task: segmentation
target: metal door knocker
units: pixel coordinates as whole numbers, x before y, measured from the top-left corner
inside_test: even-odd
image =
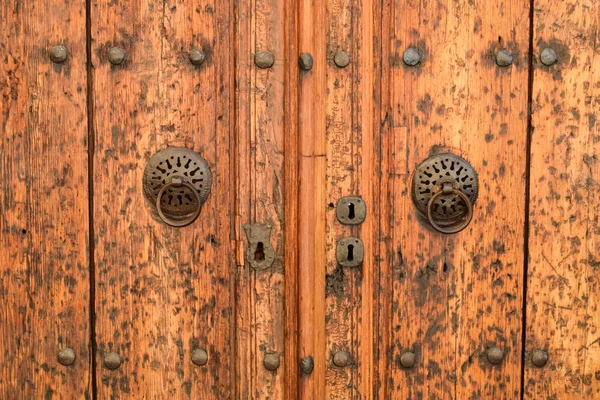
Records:
[[[412,199],[419,212],[426,217],[433,228],[439,232],[446,234],[455,234],[466,228],[473,218],[473,207],[478,195],[478,176],[474,169],[465,159],[450,153],[443,153],[432,156],[421,163],[417,168],[413,176],[412,191]]]
[[[187,148],[171,147],[157,153],[149,160],[144,172],[143,182],[144,194],[160,218],[165,224],[175,227],[184,227],[194,222],[199,216],[202,206],[206,201],[210,193],[212,178],[210,170],[205,159],[197,153]]]

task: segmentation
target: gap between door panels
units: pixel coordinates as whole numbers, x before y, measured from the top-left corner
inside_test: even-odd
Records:
[[[97,398],[97,384],[96,361],[97,347],[95,334],[96,330],[95,325],[96,316],[95,303],[96,298],[95,293],[96,276],[95,253],[94,206],[93,191],[94,167],[95,123],[94,114],[93,91],[94,86],[93,81],[92,48],[91,26],[91,0],[86,0],[85,4],[86,8],[85,12],[86,18],[86,56],[87,78],[87,120],[88,134],[87,138],[88,152],[88,214],[89,212],[88,227],[89,237],[88,242],[90,291],[89,300],[90,350],[90,362],[91,374],[92,396],[93,400]]]
[[[521,370],[521,399],[523,400],[525,395],[525,375],[527,328],[527,295],[529,255],[529,241],[530,223],[529,216],[530,206],[531,164],[531,152],[532,132],[533,128],[532,123],[533,82],[534,78],[533,59],[534,43],[534,6],[535,0],[530,0],[529,30],[528,71],[527,121],[527,134],[526,147],[525,170],[525,200],[524,215],[523,256],[523,288],[522,317]]]

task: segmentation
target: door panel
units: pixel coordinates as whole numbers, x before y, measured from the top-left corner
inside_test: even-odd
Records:
[[[375,173],[379,161],[376,150],[379,135],[376,111],[378,90],[377,74],[379,70],[373,63],[375,52],[375,26],[380,20],[374,10],[378,6],[373,2],[330,0],[326,4],[328,26],[326,49],[326,96],[325,100],[326,142],[326,169],[323,181],[326,189],[325,203],[316,204],[320,210],[326,209],[326,245],[325,272],[326,308],[325,323],[326,335],[325,364],[326,398],[335,399],[360,398],[368,396],[373,386],[373,329],[375,262],[377,257],[378,221],[377,193],[379,181]],[[358,204],[341,202],[345,196],[358,196],[367,208],[365,221],[356,225],[343,225],[336,216],[338,206],[350,218],[350,206],[355,212],[354,218],[358,218]],[[357,248],[348,238],[357,238],[362,241],[365,257],[361,267],[343,267],[337,260],[338,243],[343,240],[344,258],[354,257]],[[348,54],[349,64],[344,66],[343,54]]]
[[[0,365],[0,395],[4,399],[31,398],[82,398],[91,396],[89,298],[90,294],[88,242],[88,145],[85,19],[85,2],[77,1],[57,7],[53,0],[26,3],[4,2],[0,7],[0,48],[2,52],[0,68],[0,186],[2,193],[0,197],[0,346],[3,356]],[[63,63],[52,63],[48,52],[56,45],[64,45],[69,55]],[[58,363],[58,353],[67,348],[72,349],[75,358],[69,366]]]
[[[390,62],[382,89],[386,118],[383,142],[382,209],[382,224],[381,285],[382,320],[380,335],[385,338],[379,352],[388,356],[386,371],[380,371],[384,398],[469,398],[475,395],[485,398],[518,398],[520,391],[523,290],[523,256],[527,128],[529,1],[494,1],[441,3],[397,0],[384,7],[383,60]],[[472,222],[463,232],[453,235],[441,235],[423,223],[411,200],[411,183],[416,166],[428,157],[446,151],[462,156],[471,163],[479,175],[479,193]],[[403,52],[412,47],[420,54],[421,62],[412,68],[403,62]],[[504,358],[497,366],[489,363],[486,353],[492,346],[504,350]],[[496,64],[496,53],[507,49],[514,58],[512,65],[503,68]],[[411,351],[417,356],[414,368],[402,368],[402,355]]]
[[[231,6],[225,3],[209,0],[185,4],[175,1],[161,1],[92,3],[91,18],[94,75],[93,86],[95,146],[93,172],[95,255],[97,369],[99,398],[182,398],[207,396],[232,397],[234,392],[233,332],[234,238],[233,221],[234,195],[232,119]],[[142,175],[149,157],[168,146],[187,147],[200,153],[207,161],[212,172],[212,192],[203,207],[201,217],[191,226],[179,229],[166,226],[153,214],[143,194]],[[117,352],[124,363],[116,370],[108,370],[102,362],[108,352]],[[203,49],[207,60],[198,68],[188,61],[188,52],[195,47]],[[108,52],[114,46],[122,48],[127,55],[122,65],[109,64]],[[205,366],[194,366],[191,357],[195,349],[204,349],[209,356]]]
[[[198,1],[158,0],[60,3],[45,1],[1,5],[0,120],[0,298],[6,306],[0,310],[0,398],[56,398],[397,399],[530,398],[600,398],[598,283],[598,170],[600,63],[597,35],[600,7],[592,1],[519,0],[434,2],[422,0],[292,0]],[[206,158],[212,173],[212,191],[197,221],[183,229],[166,226],[145,197],[142,176],[152,155],[173,145],[194,150]],[[472,223],[457,235],[440,235],[418,212],[412,201],[412,182],[417,166],[430,156],[449,151],[468,160],[478,173],[479,191]],[[336,208],[343,196],[359,196],[367,209],[365,221],[354,226],[338,220]],[[356,268],[338,263],[338,242],[358,237],[364,246],[364,261]],[[61,43],[70,51],[65,62],[51,62],[48,50]],[[191,63],[190,51],[201,49],[204,62]],[[408,48],[419,58],[412,66],[403,55]],[[550,66],[548,58],[547,47],[555,50],[558,61]],[[496,364],[488,354],[497,347],[503,353]],[[503,49],[511,60],[503,65],[496,57]],[[74,364],[67,365],[66,347],[73,349]],[[115,63],[115,47],[123,50],[124,61]],[[536,359],[546,351],[550,360],[543,366]]]
[[[284,348],[284,227],[285,181],[283,168],[286,133],[284,122],[284,106],[285,70],[284,9],[282,1],[256,0],[238,3],[236,10],[237,19],[236,108],[237,165],[236,226],[238,230],[236,299],[237,331],[237,381],[240,398],[285,399],[283,369],[285,365]],[[270,55],[275,63],[268,68]]]
[[[525,391],[528,398],[600,398],[600,312],[599,305],[600,233],[599,226],[600,204],[598,176],[600,172],[598,148],[600,133],[597,122],[600,105],[600,45],[597,38],[600,21],[600,3],[591,1],[557,3],[538,0],[535,7],[533,48],[535,56],[532,101],[532,124],[529,259],[527,295],[527,326],[525,372]],[[549,356],[548,363],[539,369],[532,363],[535,350],[545,350]],[[547,66],[542,63],[542,50],[552,48],[558,56],[556,64]]]

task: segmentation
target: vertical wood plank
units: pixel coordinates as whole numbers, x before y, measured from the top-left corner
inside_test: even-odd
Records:
[[[388,386],[385,398],[468,398],[475,395],[484,398],[516,398],[520,392],[524,222],[528,84],[529,1],[437,2],[395,0],[384,5],[384,61],[390,63],[386,80],[390,94],[382,149],[389,175],[384,182],[387,196],[382,235],[386,265],[381,274],[381,309],[391,320],[391,326],[384,326],[392,339],[379,351],[394,360],[382,381]],[[411,200],[410,185],[415,167],[430,155],[447,150],[468,159],[479,174],[480,191],[473,221],[465,231],[450,237],[434,232],[420,220]],[[408,67],[402,61],[403,52],[409,47],[416,47],[423,58],[418,66]],[[492,346],[500,347],[506,353],[501,365],[490,365],[485,351]],[[502,49],[510,50],[514,58],[512,66],[501,68],[495,64],[495,54]],[[408,351],[416,353],[417,362],[414,368],[404,369],[400,364],[401,354]]]
[[[86,31],[85,2],[79,1],[62,4],[52,0],[34,2],[3,2],[0,6],[0,48],[2,55],[0,66],[0,219],[0,347],[3,353],[0,368],[0,397],[7,399],[62,398],[91,398],[89,343],[90,336],[89,297],[88,214],[86,68]],[[67,60],[61,64],[53,64],[47,55],[50,48],[61,43],[70,51]],[[60,365],[56,354],[65,347],[73,348],[76,358],[71,366]]]
[[[326,362],[325,337],[325,298],[326,242],[325,237],[327,204],[326,199],[326,126],[324,105],[326,100],[326,71],[327,67],[326,36],[322,31],[326,24],[326,4],[305,0],[298,0],[298,53],[311,53],[314,60],[313,70],[300,72],[298,94],[299,184],[298,193],[298,285],[299,329],[298,348],[300,360],[312,357],[314,367],[311,373],[302,372],[299,383],[299,399],[320,399],[325,397],[325,376]]]
[[[235,184],[230,154],[234,150],[231,135],[233,80],[232,3],[207,0],[188,3],[173,0],[92,3],[92,21],[96,150],[94,157],[94,217],[96,236],[96,280],[98,389],[99,397],[164,398],[235,397],[233,350],[233,274],[235,264],[233,219]],[[185,228],[171,228],[156,220],[143,195],[142,176],[148,158],[168,146],[183,146],[197,151],[207,160],[213,176],[212,191],[197,222]],[[128,56],[121,66],[111,66],[106,57],[112,46],[122,47]],[[120,368],[111,372],[101,364],[107,352],[117,352],[124,361]],[[188,61],[188,52],[195,47],[202,48],[207,57],[205,63],[197,68]],[[206,349],[209,361],[203,366],[193,365],[191,355],[196,348]]]
[[[377,155],[379,130],[375,129],[374,118],[379,119],[377,104],[379,70],[376,60],[380,57],[375,40],[375,26],[379,24],[381,12],[374,12],[378,7],[377,2],[371,1],[364,2],[331,0],[327,2],[328,20],[328,57],[326,111],[327,157],[327,252],[326,301],[327,307],[326,322],[327,346],[326,397],[343,399],[352,398],[373,398],[374,380],[373,329],[375,266],[378,255],[378,222],[379,210],[375,200],[378,196],[379,180],[376,171],[380,160]],[[336,217],[336,205],[341,198],[349,195],[361,197],[367,207],[367,218],[362,224],[353,226],[341,224]],[[362,240],[364,247],[364,262],[359,268],[344,268],[336,260],[337,241],[354,236]],[[342,50],[350,55],[350,63],[345,69],[335,64],[336,54]],[[348,366],[336,365],[333,360],[337,352],[349,352],[351,360]]]
[[[282,1],[255,0],[236,2],[236,31],[237,53],[236,63],[237,163],[237,208],[236,215],[239,219],[238,234],[239,240],[237,282],[237,346],[239,353],[237,357],[239,393],[239,398],[284,398],[284,263],[284,146],[285,142],[284,111],[284,59],[286,48],[284,37],[284,9]],[[253,224],[267,225],[270,230],[270,242],[262,243],[262,250],[250,245],[246,234],[253,230]],[[273,67],[261,68],[255,64],[255,55],[265,51],[273,55],[275,61]],[[268,244],[275,251],[275,258],[272,264],[263,267],[259,264],[269,261],[264,260]],[[279,361],[279,367],[274,371],[268,370],[264,364],[266,356]],[[247,251],[251,251],[250,258],[258,263],[255,269],[244,257]]]
[[[284,228],[284,271],[285,275],[284,286],[284,307],[285,311],[284,330],[285,340],[284,385],[287,397],[298,397],[299,369],[299,354],[298,350],[299,334],[298,326],[299,318],[299,256],[298,251],[299,185],[299,137],[298,122],[299,108],[298,104],[299,82],[298,56],[299,52],[298,33],[298,0],[286,0],[284,4],[284,14],[285,22],[284,39],[286,46],[284,61],[284,78],[286,82],[284,96],[284,123],[285,127],[284,150],[284,215],[285,219]]]
[[[535,4],[534,23],[534,50],[535,56],[532,101],[532,119],[531,170],[529,259],[527,297],[525,392],[527,398],[551,398],[555,399],[600,398],[600,274],[600,234],[599,223],[600,207],[599,156],[600,129],[597,121],[600,117],[600,43],[598,39],[600,19],[600,3],[593,1],[557,1],[537,0]],[[532,357],[535,350],[548,351],[550,361],[540,369],[532,364]],[[557,63],[548,67],[541,62],[541,51],[551,47],[557,54]]]

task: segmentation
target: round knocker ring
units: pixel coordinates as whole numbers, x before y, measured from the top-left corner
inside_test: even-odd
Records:
[[[202,199],[200,194],[192,184],[179,177],[173,177],[170,183],[163,186],[159,192],[156,199],[156,208],[159,216],[163,222],[172,227],[184,227],[194,222],[199,215],[202,207]],[[196,210],[183,219],[174,219],[166,216],[162,210],[161,201],[163,196],[168,189],[172,187],[180,187],[184,186],[191,190],[197,201],[197,206]]]
[[[471,221],[473,217],[473,209],[472,204],[468,196],[460,190],[454,187],[449,183],[445,183],[442,189],[433,195],[429,201],[427,207],[427,215],[430,223],[434,229],[441,233],[448,234],[455,234],[465,229]],[[435,220],[433,216],[432,209],[433,205],[437,199],[444,195],[448,195],[449,194],[454,194],[460,197],[465,203],[467,207],[466,214],[464,221],[458,225],[455,226],[445,227],[440,226]]]

